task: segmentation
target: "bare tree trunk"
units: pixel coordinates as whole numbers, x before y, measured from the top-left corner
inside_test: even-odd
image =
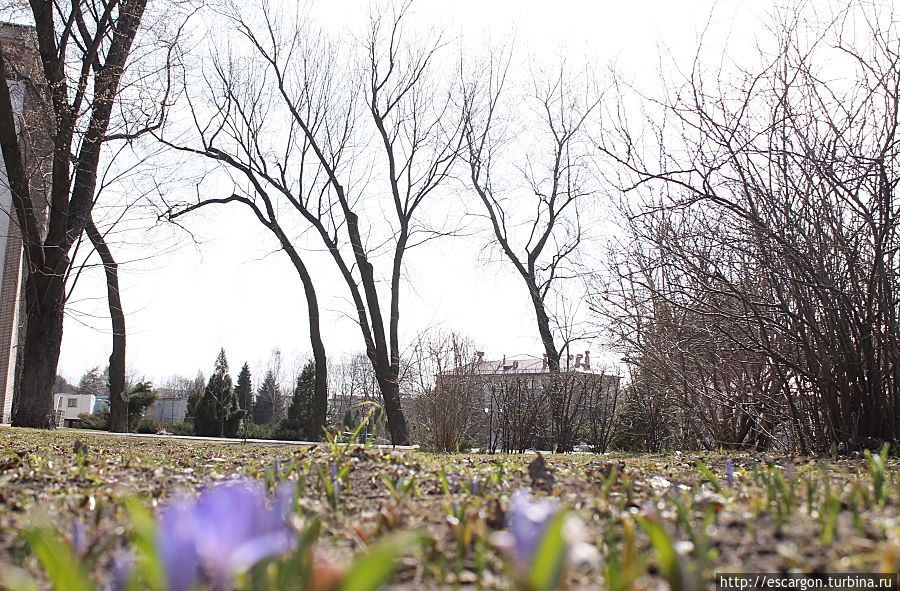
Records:
[[[264,205],[265,212],[248,198],[236,195],[221,199],[210,199],[168,214],[170,220],[207,205],[234,202],[242,203],[250,208],[260,223],[264,226],[276,237],[293,264],[301,280],[306,298],[311,347],[313,351],[315,370],[315,392],[308,423],[305,427],[307,437],[314,441],[321,440],[326,422],[328,393],[328,376],[327,359],[321,334],[318,298],[312,278],[302,258],[278,222],[271,199],[252,171],[242,166],[232,158],[219,152],[213,155],[206,153],[205,156],[222,161],[243,172],[254,186]]]
[[[276,233],[290,257],[301,279],[306,296],[311,349],[312,347],[315,369],[315,379],[313,403],[309,413],[308,423],[305,427],[307,438],[311,441],[318,441],[322,439],[326,425],[328,390],[327,359],[320,329],[320,317],[318,299],[312,278],[296,250],[279,227]]]
[[[103,236],[96,227],[91,217],[85,225],[86,232],[101,259],[106,277],[108,304],[112,327],[112,350],[109,360],[110,432],[128,432],[127,411],[127,396],[125,392],[126,372],[125,364],[126,354],[126,332],[125,317],[121,302],[118,274],[118,266]]]
[[[52,392],[60,350],[63,328],[65,285],[62,277],[32,274],[26,279],[25,300],[26,328],[20,389],[14,402],[12,425],[21,427],[50,428],[55,426],[53,396],[46,393]]]
[[[16,128],[11,98],[5,81],[11,71],[0,50],[0,141],[17,221],[22,234],[27,272],[25,303],[25,338],[20,386],[17,391],[13,423],[20,426],[52,427],[53,388],[61,344],[66,297],[65,280],[71,261],[69,254],[76,239],[82,234],[94,204],[101,150],[108,133],[121,82],[146,5],[146,0],[123,0],[119,2],[100,2],[90,7],[75,3],[68,9],[46,0],[32,0],[30,4],[42,72],[26,72],[37,91],[32,101],[48,109],[36,126],[50,137],[42,138],[53,145],[52,171],[47,176],[50,186],[32,187],[25,129],[21,137]],[[71,12],[71,20],[59,28],[55,18],[59,10]],[[43,235],[42,211],[49,195],[47,232]],[[29,35],[22,47],[29,53],[34,53],[34,41]],[[79,27],[70,26],[76,19]]]

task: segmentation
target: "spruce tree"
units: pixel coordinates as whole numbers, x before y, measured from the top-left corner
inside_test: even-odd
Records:
[[[236,437],[241,419],[246,412],[239,408],[237,396],[232,385],[232,380],[228,372],[228,365],[223,348],[216,361],[214,371],[209,380],[203,394],[196,406],[194,420],[194,431],[196,435],[223,437]]]
[[[258,391],[256,399],[253,405],[252,415],[254,423],[261,425],[270,424],[274,422],[278,411],[279,401],[281,394],[274,372],[270,369],[268,370]]]
[[[252,390],[251,373],[248,364],[245,362],[238,376],[235,391],[238,397],[239,408],[248,413],[252,405]]]
[[[281,439],[303,439],[309,441],[318,441],[321,436],[319,425],[312,425],[313,417],[311,412],[315,394],[315,363],[311,359],[304,367],[297,379],[293,393],[292,400],[287,412],[287,417],[280,422],[275,436]]]
[[[104,396],[108,394],[107,380],[105,379],[103,374],[98,367],[94,367],[86,372],[80,379],[77,391],[80,394],[88,394],[100,397]]]
[[[198,374],[192,383],[187,401],[187,406],[185,418],[185,422],[193,424],[196,416],[196,410],[205,390],[206,385],[206,381],[202,372],[198,372]]]

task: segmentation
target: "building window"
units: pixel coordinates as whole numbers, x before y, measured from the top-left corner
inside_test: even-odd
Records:
[[[77,408],[78,404],[78,402],[76,398],[69,398],[68,401],[68,407],[71,408]]]

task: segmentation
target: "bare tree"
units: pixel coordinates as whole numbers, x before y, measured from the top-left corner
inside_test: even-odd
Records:
[[[369,358],[363,353],[357,353],[344,357],[339,363],[335,363],[329,371],[331,399],[331,411],[335,424],[341,424],[345,427],[353,427],[356,425],[346,424],[345,418],[354,419],[354,414],[362,402],[376,402],[381,400],[379,385]]]
[[[562,297],[561,284],[579,276],[576,266],[584,228],[580,213],[594,192],[589,158],[594,150],[585,133],[587,121],[599,103],[599,95],[586,73],[570,77],[564,65],[551,75],[534,72],[525,96],[510,95],[508,75],[511,57],[507,54],[492,56],[486,68],[479,64],[480,73],[467,80],[463,103],[464,133],[470,185],[479,197],[497,244],[525,284],[535,313],[538,331],[551,372],[561,371],[560,359],[573,336],[564,331],[571,319],[565,318],[563,309],[554,310],[554,298]],[[512,122],[507,113],[520,112],[520,118]],[[524,146],[522,153],[510,149]]]
[[[783,14],[774,32],[775,47],[761,68],[743,73],[702,72],[699,58],[685,83],[659,103],[662,108],[654,133],[660,144],[652,151],[620,117],[601,147],[623,173],[624,188],[655,195],[630,221],[635,245],[629,271],[639,283],[636,292],[647,314],[638,326],[635,313],[627,315],[643,377],[661,379],[695,420],[681,424],[702,447],[719,444],[767,446],[785,443],[802,451],[823,451],[833,444],[854,447],[897,440],[900,429],[900,340],[898,278],[900,152],[897,141],[900,74],[896,22],[855,3],[834,14],[830,22],[811,26],[802,9]],[[843,77],[823,77],[825,65]]]
[[[578,424],[579,434],[594,453],[606,453],[616,433],[622,400],[621,378],[604,368],[592,373],[570,373],[571,388],[576,392],[575,396],[578,401],[580,414]]]
[[[110,123],[129,58],[146,6],[146,0],[122,0],[90,4],[43,1],[31,2],[35,38],[40,58],[40,71],[31,71],[29,79],[39,90],[30,96],[35,100],[50,99],[42,108],[51,125],[52,157],[49,180],[49,195],[47,234],[41,232],[40,208],[44,198],[29,176],[30,165],[21,135],[17,132],[13,107],[7,86],[0,83],[0,141],[17,222],[23,238],[27,273],[25,288],[25,332],[20,379],[14,404],[13,423],[20,426],[49,427],[52,420],[52,390],[61,341],[66,291],[64,281],[70,262],[70,250],[90,219],[102,146],[110,139]],[[5,57],[5,44],[0,49],[0,80],[18,77]]]
[[[569,367],[566,371],[554,372],[542,377],[539,382],[545,393],[546,402],[545,413],[547,418],[546,437],[555,452],[571,452],[578,440],[585,440],[595,451],[604,452],[612,439],[619,399],[619,376],[608,375],[605,368],[595,371],[588,362],[584,366],[579,353],[575,367]]]
[[[308,25],[284,26],[288,19],[263,6],[257,28],[244,11],[231,17],[236,30],[249,47],[250,56],[216,58],[208,96],[211,109],[194,109],[201,147],[178,146],[219,162],[243,178],[249,187],[225,198],[203,199],[189,207],[177,206],[169,210],[172,217],[208,204],[238,202],[250,207],[256,218],[275,234],[303,279],[311,324],[319,319],[311,280],[283,223],[292,214],[323,244],[348,289],[368,357],[380,386],[392,441],[401,445],[410,440],[400,398],[400,352],[399,335],[403,262],[407,250],[439,234],[420,222],[423,204],[445,180],[456,157],[459,125],[452,116],[450,91],[433,76],[441,40],[420,43],[408,38],[403,26],[410,5],[404,3],[391,18],[373,17],[359,55],[346,55],[346,46],[330,43]],[[319,408],[319,420],[323,421],[326,400],[324,347],[314,341]],[[384,276],[376,272],[375,264],[385,250],[390,263]],[[384,281],[388,287],[386,307],[379,285]],[[213,117],[201,120],[202,113],[212,110]]]

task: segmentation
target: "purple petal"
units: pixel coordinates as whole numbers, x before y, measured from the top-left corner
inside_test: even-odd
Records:
[[[213,589],[227,589],[232,587],[234,574],[245,571],[264,558],[289,551],[296,546],[298,536],[288,521],[294,506],[294,483],[286,482],[279,486],[275,497],[269,507],[265,488],[258,481],[238,480],[206,488],[194,502],[180,499],[163,508],[159,513],[158,546],[165,568],[170,591],[187,591],[193,587],[201,570]]]
[[[72,532],[71,545],[76,556],[80,558],[84,556],[87,550],[87,538],[84,525],[82,521],[78,516],[73,520],[72,527]]]
[[[230,562],[233,572],[244,572],[263,559],[289,552],[295,549],[297,545],[297,537],[290,531],[283,530],[256,537],[237,548],[230,558]]]
[[[527,567],[532,561],[545,530],[550,521],[559,510],[559,506],[554,500],[533,498],[525,489],[519,489],[513,494],[507,516],[507,524],[514,541],[514,558],[520,567]]]
[[[162,508],[158,514],[157,549],[164,568],[168,591],[189,591],[194,585],[198,572],[199,561],[194,534],[196,526],[192,505],[184,498],[173,501]]]
[[[259,483],[247,481],[236,481],[207,489],[198,500],[194,511],[197,530],[195,536],[197,552],[203,564],[216,582],[224,584],[238,568],[232,563],[233,556],[240,546],[260,534],[265,514],[265,490]]]
[[[288,481],[284,481],[277,487],[274,500],[273,510],[268,512],[278,519],[279,524],[283,525],[286,521],[294,512],[294,501],[296,486],[294,482]]]
[[[732,459],[728,458],[726,461],[726,477],[729,485],[732,485],[734,482],[734,468]]]

